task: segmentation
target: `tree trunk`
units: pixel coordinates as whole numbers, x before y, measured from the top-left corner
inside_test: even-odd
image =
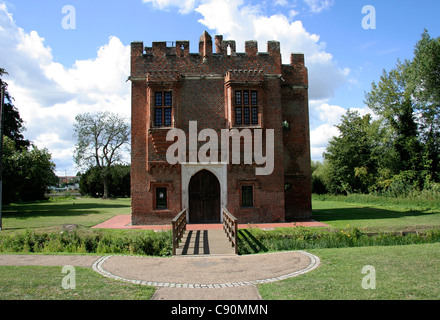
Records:
[[[108,168],[104,168],[102,174],[103,184],[104,188],[103,193],[103,199],[108,199],[109,193],[109,172]]]

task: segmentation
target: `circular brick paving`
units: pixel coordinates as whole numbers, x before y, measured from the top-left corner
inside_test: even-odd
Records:
[[[160,287],[193,288],[221,288],[253,285],[278,281],[304,274],[318,267],[321,262],[318,257],[304,251],[291,251],[283,252],[253,255],[235,256],[210,256],[192,257],[176,256],[169,258],[122,256],[109,255],[99,258],[93,265],[93,269],[102,275],[114,279],[136,284]]]

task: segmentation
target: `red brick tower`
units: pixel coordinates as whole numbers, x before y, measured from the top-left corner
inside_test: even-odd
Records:
[[[132,42],[131,47],[132,116],[132,171],[131,175],[132,201],[132,224],[168,224],[184,208],[188,209],[188,223],[213,223],[221,221],[221,208],[226,207],[241,223],[256,222],[279,222],[311,217],[311,194],[310,149],[308,109],[308,78],[303,54],[292,54],[290,65],[282,65],[279,41],[268,41],[267,52],[258,52],[257,41],[245,41],[245,53],[236,53],[235,41],[225,41],[222,36],[215,36],[215,54],[211,36],[205,31],[200,38],[198,54],[189,53],[189,41],[177,41],[169,48],[165,42],[153,42],[152,47],[144,47],[142,42]],[[213,129],[220,139],[223,130],[248,130],[255,136],[256,129],[263,132],[263,155],[267,147],[265,141],[267,129],[274,130],[273,172],[268,175],[256,175],[256,169],[260,166],[254,162],[234,164],[230,161],[202,163],[187,156],[185,163],[169,164],[165,153],[174,142],[166,140],[167,133],[174,128],[181,129],[189,138],[191,123],[197,123],[197,132],[206,129]],[[206,142],[200,141],[196,144],[198,150]],[[193,149],[188,143],[187,154]],[[243,141],[241,151],[245,150]]]

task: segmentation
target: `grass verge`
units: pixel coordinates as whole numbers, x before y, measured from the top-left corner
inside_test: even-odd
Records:
[[[150,300],[155,291],[154,287],[139,285],[129,284],[105,278],[89,268],[79,267],[75,267],[76,283],[76,289],[63,289],[62,284],[62,280],[67,275],[62,273],[62,267],[22,266],[0,266],[0,277],[1,281],[0,290],[0,299],[3,300]]]
[[[64,224],[74,224],[89,227],[99,224],[117,215],[131,214],[131,203],[129,198],[117,199],[108,199],[79,198],[75,199],[53,200],[24,203],[12,204],[3,207],[3,234],[14,233],[18,230],[32,228],[47,232],[54,231],[61,231]]]
[[[313,195],[313,219],[330,225],[335,228],[346,228],[347,226],[382,232],[391,231],[419,230],[430,229],[440,229],[440,199],[411,198],[397,198],[369,195],[354,194],[347,196],[321,195]]]
[[[321,258],[321,266],[309,273],[293,278],[278,282],[258,286],[259,291],[263,298],[269,300],[390,300],[438,300],[440,296],[440,276],[439,272],[440,250],[440,244],[426,244],[380,247],[347,248],[327,249],[315,249],[307,251]],[[362,273],[363,266],[372,266],[375,270],[375,279],[376,285],[375,289],[364,289],[362,285],[364,277],[371,277],[372,273]]]

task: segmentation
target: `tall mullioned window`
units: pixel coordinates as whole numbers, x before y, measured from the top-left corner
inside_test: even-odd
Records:
[[[258,115],[259,109],[258,111],[259,106],[258,91],[254,90],[236,90],[234,93],[235,120],[235,125],[258,125],[259,123]]]
[[[154,127],[170,127],[172,124],[172,91],[166,91],[164,92],[155,92],[154,103]]]

